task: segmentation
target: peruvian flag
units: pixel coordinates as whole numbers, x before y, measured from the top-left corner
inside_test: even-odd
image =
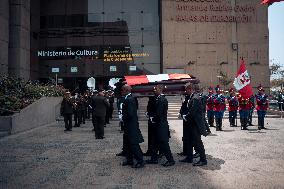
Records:
[[[243,59],[242,57],[240,67],[237,73],[237,75],[234,81],[234,86],[244,98],[249,98],[253,93],[252,88],[250,82],[250,77],[246,68],[246,66]]]
[[[260,4],[267,4],[271,5],[272,3],[277,2],[284,1],[284,0],[262,0],[262,3]]]
[[[159,74],[155,75],[148,75],[130,76],[124,76],[125,79],[128,85],[132,85],[145,84],[152,82],[155,82],[179,79],[191,79],[191,76],[188,74]]]

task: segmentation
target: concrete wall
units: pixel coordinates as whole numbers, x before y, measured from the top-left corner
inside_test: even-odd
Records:
[[[9,27],[10,32],[9,39],[9,75],[23,78],[26,80],[30,79],[30,0],[10,0],[9,8],[10,12],[9,14],[10,18]]]
[[[17,113],[12,116],[10,116],[0,117],[0,131],[7,131],[8,128],[10,130],[8,131],[12,134],[24,131],[52,123],[56,120],[60,114],[60,104],[63,98],[59,97],[44,97],[35,102],[24,109],[19,112],[21,113]]]
[[[163,68],[165,73],[170,68],[183,69],[185,73],[189,73],[199,77],[204,86],[215,85],[218,83],[218,76],[220,71],[228,73],[229,77],[234,78],[239,67],[240,57],[244,57],[248,70],[252,77],[252,84],[255,88],[260,82],[266,89],[270,85],[269,81],[268,32],[268,9],[266,5],[261,5],[259,0],[222,0],[204,1],[194,0],[190,1],[186,0],[162,0],[162,26],[163,60]],[[212,21],[213,16],[235,16],[249,18],[246,20],[232,21]],[[238,7],[242,6],[242,9],[230,10],[220,10],[221,6]],[[233,42],[238,44],[238,49],[234,50],[232,47]]]
[[[8,75],[8,54],[9,36],[9,0],[1,0],[0,3],[0,44],[0,75]]]

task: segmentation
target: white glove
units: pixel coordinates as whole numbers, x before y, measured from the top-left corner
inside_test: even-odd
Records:
[[[151,123],[155,123],[153,120],[154,117],[150,117],[150,119]]]
[[[118,112],[118,117],[121,122],[122,120],[122,111],[120,109]]]
[[[182,115],[182,119],[185,121],[187,121],[186,116],[187,115]]]
[[[182,117],[180,113],[178,115],[178,119],[182,119]]]
[[[145,113],[146,118],[150,119],[149,118],[148,112],[145,112]]]

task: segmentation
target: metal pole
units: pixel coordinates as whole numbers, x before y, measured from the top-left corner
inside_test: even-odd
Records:
[[[58,77],[57,72],[55,76],[56,86],[57,86],[58,81]]]

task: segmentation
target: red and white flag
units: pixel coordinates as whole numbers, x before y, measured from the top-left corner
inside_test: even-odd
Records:
[[[240,67],[237,73],[237,75],[234,81],[234,86],[244,98],[248,98],[252,95],[253,95],[252,87],[251,86],[250,77],[246,68],[246,66],[243,59],[241,59],[241,62]]]

